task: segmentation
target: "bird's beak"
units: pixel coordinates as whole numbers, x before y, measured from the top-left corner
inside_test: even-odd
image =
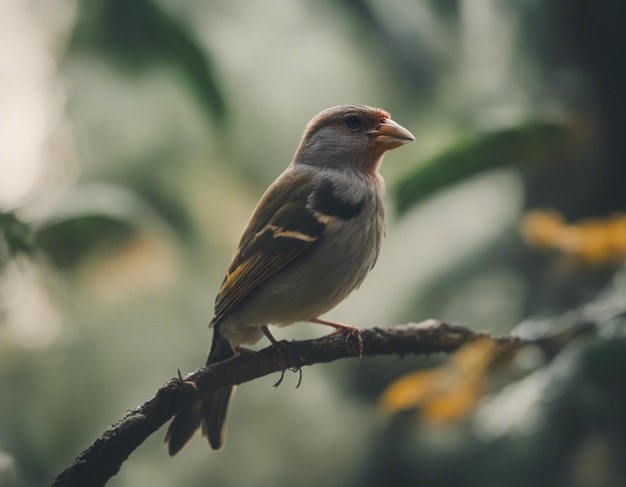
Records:
[[[388,118],[382,120],[376,129],[369,131],[368,135],[372,136],[377,143],[380,143],[387,147],[388,149],[398,147],[404,144],[414,141],[415,137],[406,129],[394,121]]]

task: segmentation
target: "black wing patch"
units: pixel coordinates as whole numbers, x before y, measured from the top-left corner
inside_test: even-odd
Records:
[[[343,201],[333,193],[333,185],[331,181],[325,180],[319,184],[312,196],[312,200],[311,205],[313,209],[325,215],[338,218],[342,220],[349,220],[359,215],[362,211],[364,204],[364,199],[357,203],[351,203]]]

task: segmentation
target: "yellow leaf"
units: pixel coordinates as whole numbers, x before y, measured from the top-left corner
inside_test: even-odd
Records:
[[[600,265],[620,263],[626,259],[626,215],[620,214],[602,219],[589,219],[571,225],[566,224],[558,213],[547,211],[532,211],[527,214],[522,223],[522,233],[529,245],[542,249],[554,249],[582,263],[589,265]]]
[[[413,372],[402,377],[391,384],[382,395],[380,402],[382,408],[385,412],[392,413],[410,409],[419,408],[424,419],[433,422],[449,422],[461,420],[467,416],[486,389],[488,373],[495,359],[500,356],[500,346],[492,339],[482,339],[466,345],[456,352],[445,366],[428,370]]]
[[[381,398],[381,406],[385,412],[393,413],[416,407],[426,398],[431,395],[444,380],[444,374],[442,370],[437,369],[414,372],[406,375],[395,381],[386,389]]]

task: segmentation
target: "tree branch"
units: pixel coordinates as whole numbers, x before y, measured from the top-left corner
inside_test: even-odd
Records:
[[[183,378],[172,378],[156,392],[155,396],[127,414],[99,437],[83,452],[77,457],[73,464],[60,473],[52,483],[52,487],[93,486],[104,486],[111,477],[117,474],[122,464],[135,449],[185,405],[197,399],[227,387],[244,383],[277,372],[317,363],[327,363],[341,358],[384,355],[428,354],[453,351],[470,342],[480,338],[491,337],[488,333],[475,332],[465,327],[428,319],[422,323],[384,328],[363,329],[361,334],[348,335],[335,333],[317,339],[291,342],[283,348],[271,346],[256,353],[242,353],[229,360],[199,369]],[[503,345],[514,347],[530,343],[514,336],[493,338]],[[288,353],[285,349],[292,349],[297,353]]]

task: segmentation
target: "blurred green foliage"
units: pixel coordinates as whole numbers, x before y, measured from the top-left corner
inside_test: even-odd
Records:
[[[402,218],[389,220],[387,240],[376,268],[361,289],[331,316],[363,327],[435,317],[501,333],[549,333],[579,319],[598,326],[600,338],[570,344],[556,357],[528,356],[463,425],[436,428],[403,416],[381,417],[376,404],[379,393],[399,375],[446,358],[384,358],[310,368],[297,392],[287,386],[272,390],[273,377],[240,387],[231,409],[227,447],[216,455],[197,439],[176,459],[166,458],[160,435],[154,435],[130,458],[109,485],[390,485],[454,485],[620,486],[626,477],[621,458],[626,444],[623,417],[624,270],[615,267],[587,268],[527,248],[516,227],[523,211],[538,206],[560,209],[571,221],[625,210],[624,119],[624,5],[558,0],[544,2],[456,0],[318,2],[275,0],[267,2],[152,0],[88,0],[55,4],[54,8],[11,0],[0,7],[12,51],[25,68],[4,70],[14,87],[30,89],[21,99],[53,108],[41,120],[48,133],[41,155],[44,160],[29,195],[0,209],[0,486],[44,486],[114,420],[180,370],[191,370],[203,364],[211,335],[206,328],[215,294],[242,228],[264,187],[287,165],[306,121],[326,106],[349,102],[382,106],[417,135],[417,142],[389,155],[382,169]],[[300,338],[321,332],[300,324],[281,331],[281,338]],[[30,132],[5,139],[7,144],[31,143]],[[24,176],[18,157],[5,170]]]
[[[20,252],[30,253],[32,249],[32,229],[26,224],[18,219],[14,213],[0,213],[0,240],[6,245],[9,255],[14,255]]]
[[[466,178],[490,170],[528,164],[547,165],[561,156],[558,152],[568,148],[565,143],[566,129],[557,123],[536,120],[521,123],[512,127],[501,127],[487,132],[463,135],[462,139],[431,158],[421,163],[399,181],[394,190],[398,210],[401,214],[430,196]]]
[[[118,221],[100,216],[84,216],[78,218],[61,222],[40,232],[37,236],[37,246],[51,258],[53,264],[60,269],[71,268],[76,265],[96,246],[123,240],[133,229]]]
[[[159,65],[169,65],[184,77],[199,103],[210,118],[216,122],[216,127],[222,126],[227,113],[225,100],[210,55],[199,44],[190,30],[153,0],[137,0],[130,2],[123,0],[83,0],[79,5],[79,16],[73,29],[70,50],[79,52],[86,51],[110,60],[118,66],[130,72],[142,72]]]
[[[462,139],[435,156],[421,163],[410,173],[404,176],[394,189],[398,210],[402,213],[429,196],[466,178],[488,170],[521,165],[540,164],[550,164],[551,160],[559,160],[559,150],[566,149],[565,140],[566,132],[564,127],[556,123],[537,120],[533,120],[511,127],[501,127],[487,132],[463,135]]]

